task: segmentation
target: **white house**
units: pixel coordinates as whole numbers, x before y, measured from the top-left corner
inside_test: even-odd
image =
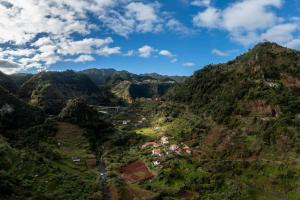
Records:
[[[169,143],[169,138],[165,136],[163,136],[162,138],[161,136],[160,143],[164,145]]]
[[[179,148],[179,146],[175,144],[171,144],[173,145],[170,145],[169,150],[174,152],[178,150]]]
[[[156,166],[160,165],[160,161],[155,161],[154,160],[153,165]]]
[[[160,149],[153,149],[152,151],[152,155],[155,156],[162,156],[161,151]]]
[[[77,157],[72,157],[72,161],[77,163],[81,161],[81,159]]]
[[[185,144],[183,144],[183,149],[186,154],[191,154],[192,152],[190,147]]]

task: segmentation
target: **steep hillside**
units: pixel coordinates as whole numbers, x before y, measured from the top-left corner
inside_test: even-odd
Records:
[[[285,48],[273,43],[261,43],[248,52],[225,64],[211,65],[197,72],[182,84],[175,87],[168,93],[168,101],[153,109],[157,114],[149,130],[158,130],[176,140],[178,144],[184,143],[192,149],[192,156],[187,158],[183,156],[174,161],[170,160],[164,161],[158,171],[159,177],[147,184],[148,188],[154,187],[167,188],[171,187],[179,191],[188,190],[198,194],[203,199],[274,199],[278,200],[285,199],[299,199],[300,195],[300,86],[300,52]]]
[[[154,73],[137,75],[126,71],[117,71],[113,69],[90,69],[79,72],[88,75],[98,86],[107,86],[111,88],[111,90],[116,96],[129,101],[140,98],[155,98],[160,97],[166,94],[168,90],[174,86],[176,82],[182,82],[187,77],[175,76],[165,76]]]
[[[17,73],[13,74],[10,75],[11,78],[15,83],[18,87],[21,87],[21,85],[31,78],[33,75],[33,74]]]
[[[162,75],[155,73],[147,73],[143,75],[148,76],[154,78],[158,80],[171,81],[176,81],[177,83],[181,83],[185,81],[188,77],[186,76],[172,76]]]
[[[65,108],[59,117],[51,117],[44,121],[36,121],[40,114],[31,107],[20,101],[5,90],[0,88],[0,109],[1,107],[0,120],[0,199],[14,200],[21,199],[102,199],[103,190],[98,170],[96,150],[100,147],[99,143],[105,138],[105,135],[113,135],[109,124],[100,120],[97,111],[85,104],[83,100],[70,100]],[[3,102],[7,103],[2,106]]]
[[[19,92],[19,96],[33,105],[39,106],[48,113],[53,114],[58,114],[63,107],[68,99],[79,97],[83,98],[87,103],[96,105],[103,104],[110,104],[111,93],[106,90],[100,89],[85,75],[76,73],[72,71],[66,71],[64,72],[42,72],[35,75],[23,84]]]
[[[4,88],[10,92],[12,93],[16,93],[18,89],[18,88],[13,79],[7,75],[3,73],[0,70],[0,86]]]
[[[183,76],[172,76],[162,75],[155,73],[151,73],[141,74],[139,75],[131,73],[127,71],[118,71],[114,69],[100,69],[92,68],[94,69],[90,69],[84,70],[78,73],[82,73],[88,76],[96,85],[101,86],[108,84],[113,85],[114,85],[122,81],[135,81],[142,82],[145,80],[154,80],[163,82],[174,81],[179,83],[184,81],[187,77]]]
[[[118,71],[114,69],[100,69],[92,68],[94,69],[89,69],[81,71],[80,73],[87,75],[96,85],[101,86],[106,85],[112,77],[117,75],[122,76],[122,75],[126,77],[127,78],[134,75],[126,71]]]
[[[43,122],[44,118],[43,112],[39,109],[35,107],[28,105],[20,100],[16,97],[0,86],[0,132],[2,131],[1,130],[22,128],[27,127]]]
[[[183,103],[189,106],[194,113],[200,116],[210,116],[218,123],[230,127],[247,139],[247,137],[256,136],[262,140],[265,144],[276,145],[277,149],[286,151],[289,149],[300,150],[299,142],[300,114],[300,53],[294,50],[284,48],[273,43],[261,43],[247,53],[226,64],[208,66],[197,72],[181,86],[175,88],[170,94],[170,98],[175,101]]]

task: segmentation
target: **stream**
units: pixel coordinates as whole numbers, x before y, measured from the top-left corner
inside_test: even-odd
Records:
[[[105,200],[109,200],[111,199],[109,185],[108,187],[108,182],[107,182],[108,180],[106,171],[105,167],[105,163],[103,161],[102,156],[98,161],[98,167],[100,179],[101,182],[100,183],[101,191],[103,196],[102,199]]]

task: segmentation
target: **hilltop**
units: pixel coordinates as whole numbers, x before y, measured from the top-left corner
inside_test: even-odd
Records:
[[[3,73],[0,70],[0,86],[4,88],[10,92],[12,93],[16,93],[18,89],[18,88],[13,79],[7,75]]]
[[[272,145],[276,145],[276,151],[281,149],[285,151],[293,149],[297,150],[300,146],[297,145],[297,138],[299,138],[300,90],[300,53],[294,50],[285,48],[273,43],[263,43],[258,45],[251,50],[226,64],[214,65],[208,66],[197,72],[183,84],[173,89],[169,94],[170,100],[182,103],[189,106],[193,113],[199,116],[211,117],[216,122],[231,128],[233,132],[243,135],[245,140],[249,137],[253,136],[257,136],[257,140],[261,139],[264,144]],[[290,141],[295,145],[289,146]],[[246,140],[239,143],[246,144]]]
[[[80,97],[84,99],[90,104],[100,105],[103,104],[109,104],[111,96],[110,92],[104,89],[99,88],[85,75],[76,73],[73,71],[66,71],[64,72],[42,72],[34,75],[21,86],[18,92],[18,96],[33,105],[39,106],[48,113],[53,114],[59,113],[66,103],[67,100],[75,98]]]
[[[137,75],[126,71],[119,71],[112,69],[89,69],[79,72],[88,76],[96,85],[101,86],[106,86],[110,88],[113,93],[118,97],[123,99],[127,101],[131,101],[137,99],[144,98],[148,98],[152,99],[161,97],[165,95],[169,89],[173,87],[177,83],[181,82],[187,77],[175,76],[165,76],[154,73]]]

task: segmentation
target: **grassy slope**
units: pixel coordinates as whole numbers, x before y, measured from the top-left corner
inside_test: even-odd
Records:
[[[56,137],[49,138],[40,144],[38,150],[26,148],[14,148],[2,138],[0,141],[0,152],[1,156],[0,163],[0,175],[6,178],[7,182],[0,181],[1,188],[7,188],[8,193],[4,195],[1,191],[0,197],[6,199],[29,199],[33,198],[50,199],[89,199],[93,197],[95,199],[101,199],[100,186],[97,173],[96,168],[88,168],[84,163],[85,158],[95,158],[89,149],[89,144],[83,135],[85,131],[72,124],[60,123],[56,127],[58,131]],[[80,157],[83,162],[76,164],[71,159],[72,156]],[[60,147],[57,142],[61,143]]]

